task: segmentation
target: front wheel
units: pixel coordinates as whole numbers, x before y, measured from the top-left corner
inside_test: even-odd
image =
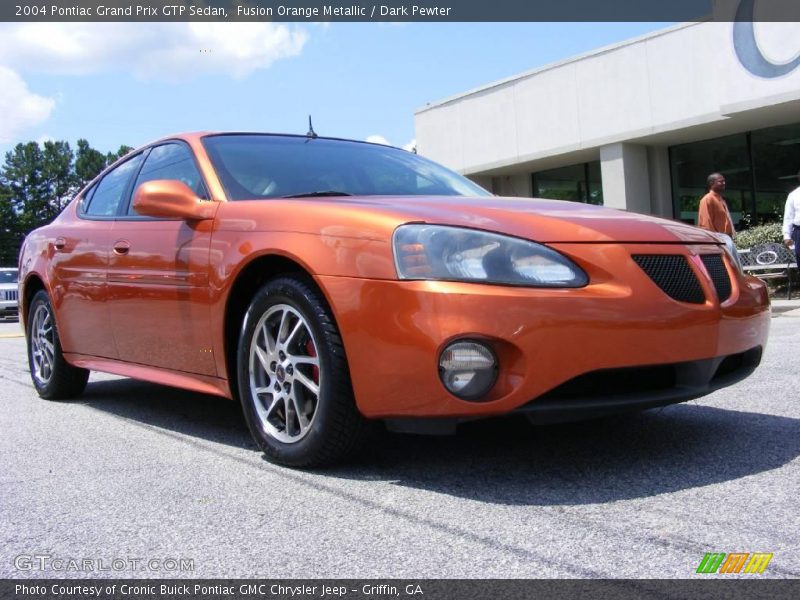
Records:
[[[280,277],[265,284],[255,295],[245,315],[237,353],[238,382],[245,417],[253,437],[269,459],[279,464],[297,467],[317,467],[341,461],[356,452],[364,441],[368,424],[356,409],[342,340],[325,301],[318,289],[311,283],[298,277]]]
[[[84,391],[89,377],[89,370],[70,365],[64,358],[55,322],[52,306],[46,291],[40,290],[34,296],[28,311],[27,334],[27,351],[32,381],[40,397],[51,400],[66,399],[78,396]]]

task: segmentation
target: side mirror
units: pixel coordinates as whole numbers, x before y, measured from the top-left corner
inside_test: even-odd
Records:
[[[193,220],[205,220],[213,218],[216,206],[214,202],[200,200],[189,187],[182,182],[175,180],[153,180],[141,184],[134,193],[133,208],[138,214],[153,217]]]

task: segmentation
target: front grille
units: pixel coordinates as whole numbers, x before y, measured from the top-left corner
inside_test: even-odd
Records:
[[[579,398],[590,398],[601,399],[617,395],[645,395],[659,391],[671,389],[676,385],[675,364],[622,368],[594,371],[576,377],[547,392],[535,401],[550,400],[561,400]]]
[[[527,404],[524,408],[533,407],[544,409],[550,407],[555,408],[571,401],[607,402],[615,398],[638,398],[642,400],[655,399],[671,393],[695,395],[704,394],[742,379],[751,373],[761,361],[762,347],[755,347],[747,351],[722,357],[692,361],[648,366],[616,368],[585,373],[563,383]]]
[[[18,291],[16,290],[8,290],[3,294],[5,294],[5,298],[4,299],[8,301],[17,301],[18,297]]]
[[[728,272],[723,262],[721,255],[702,255],[701,258],[715,286],[720,304],[730,297],[732,290]]]
[[[632,258],[654,283],[669,296],[674,299],[682,302],[702,304],[706,301],[701,287],[695,275],[685,257],[681,255],[633,255]]]

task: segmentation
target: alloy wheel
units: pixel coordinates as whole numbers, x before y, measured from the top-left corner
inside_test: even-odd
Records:
[[[299,311],[287,304],[278,304],[271,307],[262,315],[253,332],[249,355],[249,376],[250,390],[261,427],[267,435],[280,442],[289,444],[298,442],[308,434],[315,419],[319,403],[321,382],[318,346],[308,322]]]
[[[53,321],[51,313],[47,305],[39,304],[34,312],[31,329],[31,355],[33,367],[33,375],[40,384],[46,385],[52,377],[55,358],[55,343]]]

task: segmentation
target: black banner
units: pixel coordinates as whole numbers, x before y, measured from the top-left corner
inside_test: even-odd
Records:
[[[800,21],[800,3],[795,0],[450,0],[385,0],[381,1],[345,0],[339,3],[314,0],[4,0],[0,5],[0,21],[60,22],[67,21],[186,21],[381,22],[443,22],[580,21],[584,22],[641,21],[662,22],[693,21],[711,18],[720,21],[742,19],[744,14],[753,15],[747,20],[764,21]]]
[[[177,580],[127,580],[93,579],[37,580],[0,580],[0,598],[19,600],[261,600],[387,600],[391,598],[430,600],[523,600],[541,598],[632,600],[641,598],[668,599],[751,599],[778,600],[800,597],[800,580],[781,580],[715,577],[711,579],[679,580],[413,580],[400,579],[378,580],[263,580]]]

